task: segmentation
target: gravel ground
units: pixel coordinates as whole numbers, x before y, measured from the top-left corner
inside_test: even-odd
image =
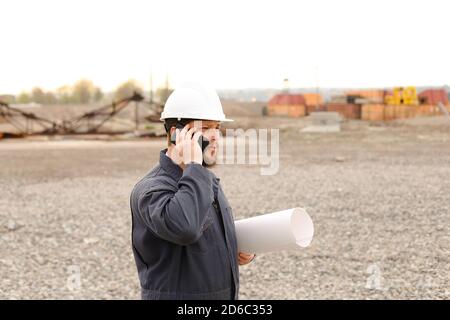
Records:
[[[400,123],[372,126],[362,122],[346,122],[343,132],[336,134],[298,134],[298,129],[291,127],[281,131],[280,171],[274,176],[261,176],[259,166],[223,165],[213,168],[221,180],[237,219],[298,206],[304,207],[314,219],[316,231],[311,247],[297,251],[260,254],[254,262],[241,268],[241,299],[450,299],[450,250],[450,123],[440,120],[439,126]],[[106,142],[102,141],[0,141],[0,172],[1,182],[0,205],[0,299],[139,299],[139,287],[130,245],[130,224],[129,195],[133,186],[156,162],[165,140],[153,140]],[[77,271],[81,282],[77,287]]]

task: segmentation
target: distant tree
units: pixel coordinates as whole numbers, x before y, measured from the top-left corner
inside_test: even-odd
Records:
[[[93,97],[93,101],[97,102],[101,100],[102,99],[104,95],[102,91],[99,87],[96,87],[94,93]]]
[[[138,92],[138,93],[142,94],[143,91],[141,87],[137,84],[135,80],[130,79],[126,82],[122,83],[115,91],[114,96],[115,100],[120,100],[132,96],[134,92]]]
[[[47,104],[56,104],[58,101],[54,94],[52,92],[48,91],[49,92],[45,92],[44,97],[44,103]]]
[[[74,84],[72,92],[72,102],[77,103],[85,104],[91,102],[92,99],[95,93],[96,88],[92,82],[92,81],[85,79],[81,79]]]
[[[72,102],[72,89],[70,86],[66,85],[59,87],[56,91],[57,99],[60,104],[68,104]]]
[[[31,100],[36,103],[44,104],[45,102],[45,93],[41,88],[37,87],[36,87],[32,89],[31,96]]]
[[[155,95],[158,100],[161,104],[165,104],[165,103],[170,95],[173,91],[174,90],[170,88],[166,86],[167,87],[161,87],[157,89]]]
[[[74,103],[81,104],[100,101],[103,97],[103,93],[100,88],[95,86],[90,80],[85,79],[81,79],[72,86],[66,85],[60,87],[54,91],[45,91],[38,87],[32,89],[31,93],[22,92],[19,96],[15,97],[18,103],[25,103],[34,102],[44,104],[70,104]]]
[[[16,101],[21,104],[27,104],[31,102],[31,99],[30,94],[29,94],[26,92],[22,92],[16,97]]]

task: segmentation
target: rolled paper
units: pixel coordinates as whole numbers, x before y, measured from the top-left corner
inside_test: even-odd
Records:
[[[311,218],[303,208],[293,208],[290,209],[262,215],[235,221],[235,226],[239,251],[249,253],[261,253],[275,251],[295,249],[309,246],[312,240],[314,232],[314,226]]]

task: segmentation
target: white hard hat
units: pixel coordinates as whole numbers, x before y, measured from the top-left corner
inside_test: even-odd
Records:
[[[189,84],[185,84],[180,87],[176,88],[168,98],[165,104],[160,120],[171,118],[184,119],[213,120],[222,122],[234,120],[226,118],[217,92],[213,89],[207,88],[198,83],[191,83]]]

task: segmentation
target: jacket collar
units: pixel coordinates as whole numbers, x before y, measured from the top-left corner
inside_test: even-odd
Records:
[[[177,181],[182,177],[183,171],[180,166],[179,166],[175,163],[166,155],[167,149],[168,148],[161,150],[160,154],[160,158],[159,163],[160,161],[160,166],[173,178]]]

